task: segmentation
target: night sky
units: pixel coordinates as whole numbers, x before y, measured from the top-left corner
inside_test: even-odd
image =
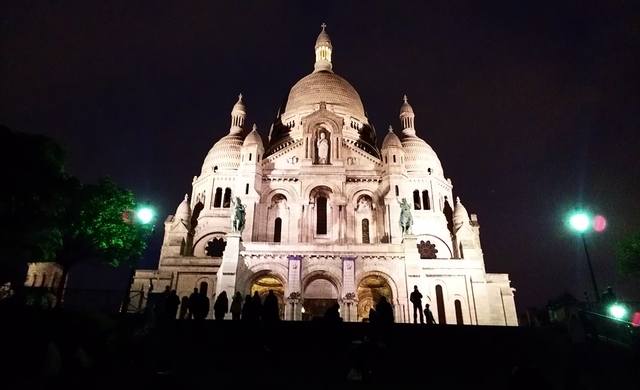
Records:
[[[509,272],[519,308],[541,304],[567,290],[579,297],[591,287],[582,241],[567,229],[564,218],[576,205],[607,218],[607,231],[586,236],[600,290],[611,284],[621,298],[640,300],[637,280],[618,276],[614,260],[614,242],[640,220],[640,2],[523,1],[498,3],[481,1],[413,2],[323,2],[289,1],[165,2],[9,1],[0,8],[0,122],[13,130],[48,134],[69,150],[71,173],[88,182],[106,174],[158,208],[158,226],[141,266],[156,267],[165,216],[174,213],[212,145],[229,130],[231,109],[241,92],[247,109],[247,131],[254,122],[265,140],[280,105],[295,82],[313,70],[315,40],[324,21],[333,44],[333,69],[357,89],[381,140],[390,124],[400,129],[398,115],[404,93],[415,110],[417,134],[434,148],[454,186],[454,196],[459,196],[470,213],[478,214],[487,272]],[[101,272],[88,285],[103,286],[116,282]]]

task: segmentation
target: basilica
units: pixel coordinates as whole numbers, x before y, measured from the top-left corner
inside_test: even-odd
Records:
[[[205,158],[200,173],[193,178],[191,191],[164,222],[164,236],[158,270],[136,270],[131,292],[146,291],[149,285],[174,288],[182,298],[197,288],[213,302],[220,292],[265,295],[272,289],[278,298],[282,320],[309,320],[322,315],[327,308],[338,302],[343,321],[367,321],[370,310],[383,296],[392,304],[396,322],[413,322],[413,309],[409,297],[415,285],[423,295],[422,306],[429,304],[438,324],[517,325],[514,294],[508,275],[486,273],[476,214],[468,214],[431,146],[420,137],[413,109],[406,96],[399,100],[399,130],[389,128],[379,146],[377,132],[368,119],[358,92],[333,70],[332,43],[323,25],[315,44],[314,70],[292,86],[272,125],[265,144],[255,124],[249,132],[245,123],[246,109],[241,96],[232,108],[229,133],[215,143]]]

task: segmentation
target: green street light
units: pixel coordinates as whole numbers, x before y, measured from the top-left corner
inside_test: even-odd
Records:
[[[590,224],[590,220],[588,216],[586,214],[582,213],[578,213],[571,216],[570,221],[569,221],[573,229],[574,229],[579,232],[585,232],[588,228]]]
[[[139,209],[136,214],[137,218],[144,224],[147,224],[151,222],[153,218],[153,212],[150,208],[146,207]]]
[[[620,320],[624,317],[625,317],[627,311],[624,307],[618,304],[613,304],[609,309],[609,313],[615,318],[619,320]]]
[[[582,212],[577,211],[569,218],[569,223],[573,229],[580,233],[583,244],[588,265],[590,273],[592,283],[595,294],[595,299],[598,304],[600,301],[600,296],[593,270],[589,254],[585,237],[585,233],[591,225],[591,221],[588,215]]]

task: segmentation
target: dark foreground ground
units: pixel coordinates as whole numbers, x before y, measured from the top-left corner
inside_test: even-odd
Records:
[[[561,329],[469,326],[436,326],[396,324],[384,329],[365,323],[326,324],[321,322],[281,322],[269,326],[232,321],[195,323],[191,321],[177,321],[148,328],[148,322],[140,316],[108,316],[86,313],[49,312],[12,313],[2,316],[2,366],[3,389],[142,389],[281,388],[354,388],[507,389],[513,369],[528,359],[553,389],[640,389],[640,366],[628,350],[602,342],[580,349],[571,346]],[[363,380],[348,380],[351,369],[362,365]]]

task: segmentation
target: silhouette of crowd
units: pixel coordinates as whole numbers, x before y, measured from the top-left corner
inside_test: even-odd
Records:
[[[232,297],[230,304],[226,291],[222,291],[216,298],[213,307],[213,318],[217,321],[222,321],[230,311],[232,320],[256,321],[273,322],[280,320],[280,310],[277,296],[273,290],[269,290],[263,301],[257,290],[253,296],[247,294],[244,298],[238,290]],[[167,319],[182,319],[205,320],[209,314],[210,308],[210,299],[195,287],[193,293],[180,299],[175,290],[170,290],[170,286],[166,286],[163,296],[164,300],[164,314]]]

